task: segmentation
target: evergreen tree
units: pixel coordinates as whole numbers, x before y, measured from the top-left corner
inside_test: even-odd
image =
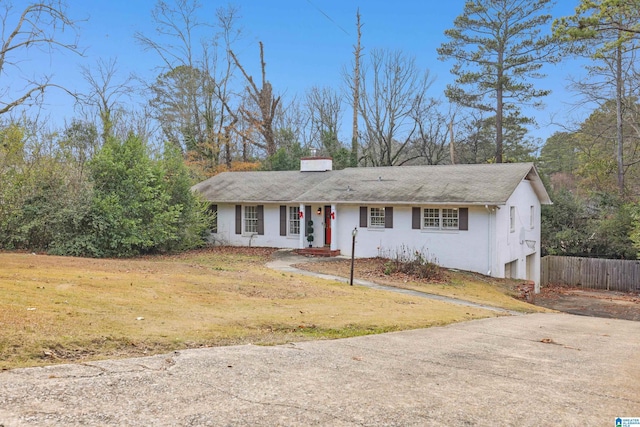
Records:
[[[574,134],[566,132],[556,132],[547,139],[541,150],[538,167],[540,171],[548,175],[552,175],[557,173],[572,174],[576,173],[577,163],[577,148]]]
[[[148,252],[155,247],[175,238],[180,210],[180,206],[170,206],[169,202],[170,196],[163,189],[161,168],[151,160],[142,141],[132,135],[123,142],[111,138],[90,163],[91,176],[94,187],[92,210],[93,223],[92,230],[96,247],[99,252],[91,255],[113,257],[130,256]]]
[[[165,251],[171,251],[188,249],[202,245],[204,234],[208,228],[210,218],[206,215],[208,204],[199,195],[191,191],[192,183],[189,170],[185,163],[179,148],[172,144],[166,144],[163,158],[160,163],[163,190],[169,196],[168,205],[174,207],[179,207],[179,214],[176,219],[176,228],[173,239],[169,239],[157,248]]]
[[[551,36],[541,34],[542,30],[552,19],[547,12],[551,4],[550,0],[525,1],[521,0],[467,0],[465,4],[463,13],[454,20],[454,28],[444,31],[449,40],[438,48],[439,59],[456,61],[451,71],[456,77],[455,84],[447,86],[446,95],[453,102],[463,106],[495,114],[496,162],[501,163],[503,159],[504,120],[507,115],[518,116],[522,105],[540,106],[539,98],[548,94],[548,90],[537,89],[530,79],[543,77],[540,71],[543,64],[557,60],[553,54],[555,42]]]
[[[138,138],[132,135],[123,142],[111,137],[89,164],[90,178],[93,189],[82,217],[62,215],[60,234],[64,239],[57,239],[53,249],[54,253],[101,257],[124,257],[153,252],[186,249],[201,245],[207,225],[205,215],[205,205],[191,193],[188,173],[178,149],[169,144],[162,160],[152,159],[145,144]]]

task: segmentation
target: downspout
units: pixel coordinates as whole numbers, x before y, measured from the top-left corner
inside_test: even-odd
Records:
[[[491,209],[488,205],[485,205],[485,209],[487,210],[488,216],[488,224],[487,228],[488,232],[487,239],[487,246],[488,244],[487,251],[488,256],[487,263],[487,275],[491,277],[492,273],[493,245],[492,238],[493,234],[492,231],[493,217],[493,213]]]

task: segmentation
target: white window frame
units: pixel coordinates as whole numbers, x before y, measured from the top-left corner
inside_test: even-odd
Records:
[[[441,211],[441,225],[442,229],[447,230],[459,230],[459,222],[460,224],[459,215],[459,208],[442,208]]]
[[[369,207],[369,227],[377,229],[385,228],[385,207]]]
[[[300,236],[301,225],[300,216],[299,217],[300,207],[298,206],[289,206],[287,212],[288,212],[287,231],[288,236]]]
[[[460,230],[460,216],[458,208],[438,208],[428,207],[421,209],[421,224],[423,230],[442,230],[446,231],[453,230]]]
[[[516,206],[510,206],[510,218],[509,216],[510,222],[510,232],[515,232],[516,218]]]
[[[256,205],[249,205],[244,207],[244,214],[243,218],[244,232],[247,233],[253,233],[258,234],[258,210]]]
[[[441,228],[440,208],[423,208],[421,217],[422,227],[424,229],[432,229],[436,230]],[[426,214],[429,213],[429,215]]]
[[[532,205],[530,207],[530,229],[534,229],[535,227],[535,207],[536,206]]]

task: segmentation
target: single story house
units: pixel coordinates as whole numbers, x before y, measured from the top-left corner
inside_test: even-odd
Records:
[[[499,278],[507,277],[534,281],[538,292],[540,277],[540,205],[552,203],[534,165],[529,163],[347,168],[333,171],[331,158],[314,157],[302,159],[300,171],[225,172],[197,184],[192,189],[202,194],[216,214],[216,223],[212,230],[213,242],[226,245],[288,248],[325,247],[350,257],[355,232],[355,257],[395,256],[400,251],[419,251],[441,266],[476,272]]]

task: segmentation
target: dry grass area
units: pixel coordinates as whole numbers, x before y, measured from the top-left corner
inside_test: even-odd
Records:
[[[387,260],[380,258],[371,258],[367,259],[356,259],[354,266],[354,276],[363,279],[386,285],[450,297],[526,313],[549,311],[518,299],[519,293],[518,287],[523,281],[497,279],[470,272],[442,269],[442,277],[437,281],[420,280],[400,273],[385,274],[385,264]],[[350,276],[351,261],[347,259],[331,259],[326,261],[319,261],[301,264],[295,267],[307,270],[346,277]]]
[[[161,353],[177,349],[247,343],[272,344],[309,339],[327,339],[439,325],[497,315],[493,312],[358,287],[345,286],[341,283],[272,271],[264,266],[274,250],[253,248],[214,248],[180,255],[149,257],[131,260],[102,260],[0,252],[0,369]]]

